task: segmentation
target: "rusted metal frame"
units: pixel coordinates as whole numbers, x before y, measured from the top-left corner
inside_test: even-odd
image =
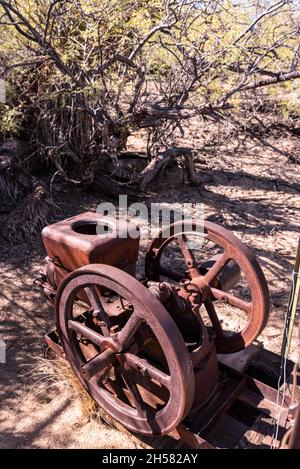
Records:
[[[239,371],[221,362],[218,362],[220,370],[225,372],[231,377],[236,379],[240,379],[243,377],[247,377],[246,389],[259,396],[262,396],[271,401],[276,403],[277,395],[277,389],[270,386],[257,379],[247,375],[246,373],[242,373]],[[289,406],[291,402],[291,397],[287,395],[285,397],[286,401],[286,405]]]
[[[262,397],[257,394],[250,391],[246,389],[246,390],[239,395],[239,400],[244,403],[275,419],[277,419],[279,410],[280,407],[273,402],[268,399]],[[286,422],[288,410],[289,409],[285,408],[281,415],[279,425],[284,428]]]
[[[225,370],[230,375],[237,378],[243,376],[247,379],[245,385],[238,397],[239,400],[260,411],[272,417],[277,418],[279,407],[276,403],[277,399],[277,389],[273,388],[257,379],[250,377],[219,362],[219,368]],[[284,408],[280,421],[280,425],[284,426],[291,401],[291,396],[285,395]]]
[[[253,393],[256,394],[261,395],[266,399],[270,401],[275,403],[277,399],[277,389],[274,388],[268,385],[257,379],[248,376],[247,379],[248,380],[247,385],[247,389]],[[288,395],[285,396],[285,401],[284,406],[289,407],[291,403],[291,397]]]
[[[275,418],[278,416],[278,405],[276,404],[277,390],[258,380],[247,376],[235,370],[230,368],[225,365],[220,366],[226,370],[233,380],[243,377],[231,393],[229,392],[229,397],[225,399],[224,406],[215,405],[216,413],[211,412],[211,422],[206,415],[201,414],[200,422],[194,423],[195,427],[192,432],[183,425],[180,426],[180,437],[193,448],[216,448],[205,440],[204,435],[208,433],[217,420],[233,405],[233,403],[239,400],[268,415]],[[290,398],[286,398],[284,411],[280,422],[282,430],[285,426]],[[296,443],[292,442],[289,444],[296,448],[300,448],[300,435],[297,426],[295,437]],[[198,429],[201,424],[201,418],[205,422],[200,430]],[[300,429],[300,411],[298,421]],[[224,394],[221,394],[222,399],[224,399]]]
[[[49,333],[45,335],[45,341],[47,345],[55,354],[56,355],[61,358],[65,358],[65,357],[62,346],[60,345],[58,336],[56,330],[54,330]]]
[[[199,436],[203,437],[210,431],[212,427],[226,412],[238,398],[240,394],[246,385],[247,380],[246,377],[242,377],[242,379],[238,381],[231,379],[225,385],[224,389],[217,391],[210,402],[203,408],[199,409],[198,414],[191,417],[192,421],[192,430]]]
[[[217,449],[203,438],[185,427],[182,423],[174,430],[170,433],[170,436],[177,440],[181,440],[189,446],[190,448],[195,449]]]

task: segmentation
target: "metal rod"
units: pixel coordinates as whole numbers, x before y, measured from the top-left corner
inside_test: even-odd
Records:
[[[287,358],[289,353],[292,335],[296,315],[296,311],[299,298],[300,288],[300,236],[298,242],[298,247],[293,275],[293,279],[292,286],[290,294],[287,315],[285,325],[285,331],[283,339],[282,346],[281,355]]]
[[[286,359],[289,352],[291,341],[293,328],[295,320],[300,290],[300,238],[299,236],[298,247],[293,275],[293,283],[290,295],[289,306],[287,315],[287,319],[285,331],[287,332],[284,336],[282,347],[282,353]],[[289,438],[288,449],[300,449],[300,401],[298,404],[294,425]],[[297,361],[294,368],[293,397],[294,398],[296,380],[297,378],[297,370],[300,365],[300,349],[299,351],[300,343],[300,324],[299,322],[298,333],[298,354]]]

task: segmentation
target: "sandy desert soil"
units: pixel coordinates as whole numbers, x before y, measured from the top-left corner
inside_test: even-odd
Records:
[[[292,151],[295,156],[300,154],[299,138],[287,134],[268,137],[269,146],[244,142],[242,146],[227,143],[215,145],[213,133],[199,131],[196,122],[180,143],[200,148],[197,167],[200,184],[198,189],[182,183],[182,173],[176,166],[170,169],[150,187],[152,201],[196,202],[205,204],[205,217],[231,230],[256,253],[267,279],[271,296],[271,312],[267,327],[259,338],[267,348],[276,352],[280,350],[284,315],[286,311],[294,259],[300,230],[299,220],[300,204],[300,166],[288,160],[285,151]],[[89,416],[82,409],[81,401],[77,393],[64,377],[54,381],[49,366],[42,361],[44,350],[43,336],[52,326],[52,314],[39,289],[33,285],[33,281],[43,269],[45,253],[38,235],[36,241],[19,245],[9,245],[1,239],[0,253],[0,336],[7,343],[7,364],[0,364],[1,381],[0,448],[133,448],[139,446],[126,432],[121,432],[102,422]],[[61,190],[55,195],[59,203],[57,219],[65,218],[86,210],[94,210],[103,199],[98,195],[74,189],[72,193]],[[136,137],[131,143],[136,148],[143,147],[144,141]],[[139,265],[142,265],[146,244],[141,245]],[[296,358],[295,337],[291,357]]]

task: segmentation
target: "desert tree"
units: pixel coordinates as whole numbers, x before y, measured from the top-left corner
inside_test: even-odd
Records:
[[[191,183],[196,183],[192,162],[193,154],[191,148],[176,147],[176,132],[183,132],[183,122],[197,115],[205,119],[221,120],[228,118],[238,106],[241,99],[261,88],[272,87],[300,78],[300,18],[298,1],[285,0],[233,2],[228,0],[149,0],[0,0],[1,49],[0,62],[0,74],[9,84],[9,100],[2,112],[3,136],[6,124],[6,135],[16,133],[27,139],[34,155],[47,165],[53,181],[57,176],[75,184],[107,188],[107,179],[113,191],[145,190],[154,176],[174,157],[183,156]],[[139,174],[124,175],[122,163],[128,137],[139,128],[147,133],[146,157],[147,164]]]

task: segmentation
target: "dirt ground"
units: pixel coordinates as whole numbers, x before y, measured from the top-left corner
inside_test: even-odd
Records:
[[[291,277],[300,229],[299,221],[300,203],[300,166],[290,161],[286,152],[291,152],[297,157],[300,152],[300,142],[298,137],[285,134],[268,136],[268,145],[245,142],[239,147],[237,142],[215,142],[215,134],[199,129],[198,124],[194,122],[180,144],[193,145],[199,152],[196,166],[200,183],[198,189],[183,183],[182,171],[174,165],[149,188],[152,202],[193,202],[204,203],[206,218],[229,229],[255,252],[266,276],[271,296],[271,310],[268,325],[259,338],[266,348],[276,352],[280,350],[285,315],[291,283]],[[134,448],[140,445],[126,432],[121,432],[103,422],[88,415],[78,394],[65,378],[54,379],[49,366],[43,359],[45,349],[43,336],[52,326],[52,313],[38,288],[32,283],[43,269],[45,253],[39,235],[34,242],[21,245],[10,245],[1,239],[0,255],[0,337],[5,340],[7,347],[7,364],[0,364],[1,381],[0,448]],[[97,205],[104,200],[99,195],[78,190],[67,192],[62,187],[55,197],[58,202],[57,220],[88,210],[95,210]],[[144,147],[144,141],[136,137],[129,143],[137,149]],[[142,265],[146,246],[144,242],[141,247],[139,265]],[[296,359],[295,338],[293,338],[291,358]]]

